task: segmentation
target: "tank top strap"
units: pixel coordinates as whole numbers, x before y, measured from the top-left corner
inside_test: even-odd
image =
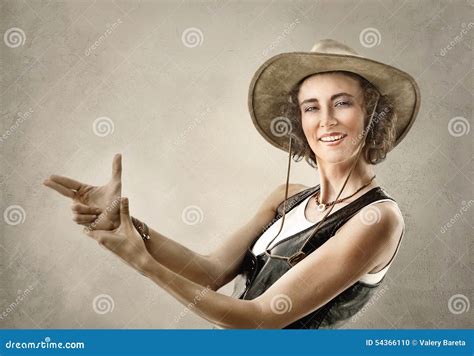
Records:
[[[375,187],[344,207],[329,215],[323,223],[322,223],[320,228],[321,232],[311,237],[304,245],[303,251],[308,253],[320,246],[330,238],[335,235],[338,230],[351,218],[359,212],[364,207],[379,200],[388,199],[397,202],[381,187]],[[377,219],[377,211],[375,207],[373,211],[368,211],[365,217],[366,221],[371,221],[371,219]]]
[[[320,185],[319,184],[315,186],[305,189],[304,190],[293,195],[287,198],[286,204],[286,208],[285,212],[287,213],[300,203],[305,199],[318,190]],[[276,210],[276,214],[275,219],[278,219],[283,216],[284,206],[285,201],[282,201],[278,206]]]
[[[332,229],[334,235],[339,229],[351,218],[359,212],[363,208],[376,202],[380,200],[386,200],[386,199],[394,201],[396,203],[395,199],[390,196],[382,187],[375,187],[348,205],[336,212],[341,212],[337,220],[334,221]],[[378,210],[375,206],[373,210],[368,210],[362,218],[366,220],[368,224],[372,221],[376,222],[375,221],[380,218]]]

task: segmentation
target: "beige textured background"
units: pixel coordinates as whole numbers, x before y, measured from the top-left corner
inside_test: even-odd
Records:
[[[53,173],[70,176],[85,182],[101,184],[108,180],[113,153],[124,153],[124,194],[130,198],[132,213],[166,235],[199,252],[207,252],[251,217],[264,197],[285,179],[286,155],[268,145],[252,126],[246,104],[247,89],[253,73],[264,60],[280,52],[309,50],[317,39],[332,38],[346,43],[366,56],[395,65],[413,75],[420,84],[422,99],[421,111],[412,129],[400,146],[376,169],[379,182],[396,199],[405,216],[408,231],[397,258],[387,275],[384,290],[347,328],[472,328],[472,232],[473,210],[472,117],[473,73],[472,69],[473,1],[267,1],[35,1],[11,0],[0,2],[1,65],[0,184],[0,326],[6,328],[209,328],[210,323],[185,310],[181,304],[85,236],[71,220],[69,201],[40,185],[44,178]],[[318,175],[303,162],[293,164],[291,182],[316,185]],[[184,224],[181,213],[189,206],[198,206],[199,221],[193,225]],[[198,28],[197,37],[181,37],[188,28]],[[105,313],[96,312],[99,304],[105,307]],[[232,283],[221,290],[230,293]]]

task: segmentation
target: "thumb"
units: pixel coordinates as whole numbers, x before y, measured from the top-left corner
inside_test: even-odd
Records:
[[[120,218],[121,224],[127,224],[131,225],[132,224],[130,215],[129,206],[129,202],[128,198],[122,197],[120,201]]]
[[[120,154],[116,154],[113,159],[112,170],[112,179],[115,179],[119,181],[121,180],[122,168],[122,155]]]

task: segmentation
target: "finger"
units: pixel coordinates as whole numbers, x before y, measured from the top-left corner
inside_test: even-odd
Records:
[[[80,224],[85,224],[85,223],[89,224],[93,222],[97,219],[98,216],[96,215],[81,214],[77,214],[73,216],[73,221]]]
[[[81,214],[99,214],[103,211],[101,209],[93,207],[83,204],[79,202],[74,202],[71,208],[73,212]]]
[[[121,154],[116,154],[114,157],[113,161],[112,170],[112,178],[117,180],[121,180],[122,166],[122,158]]]
[[[42,183],[46,186],[56,191],[64,196],[74,199],[75,195],[74,191],[63,186],[50,180],[46,180]]]
[[[83,186],[84,184],[70,178],[63,176],[53,175],[48,179],[63,186],[70,189],[79,190],[79,188]]]
[[[120,213],[121,223],[131,224],[131,221],[129,209],[129,202],[128,198],[126,198],[122,197],[120,203]]]

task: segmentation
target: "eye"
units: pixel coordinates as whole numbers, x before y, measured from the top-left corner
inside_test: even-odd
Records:
[[[351,104],[351,102],[347,101],[340,101],[342,102],[338,102],[337,101],[336,106],[339,106],[339,104],[346,106],[350,106]]]
[[[310,107],[306,107],[304,110],[304,112],[309,112],[317,110],[318,109],[314,106]]]

